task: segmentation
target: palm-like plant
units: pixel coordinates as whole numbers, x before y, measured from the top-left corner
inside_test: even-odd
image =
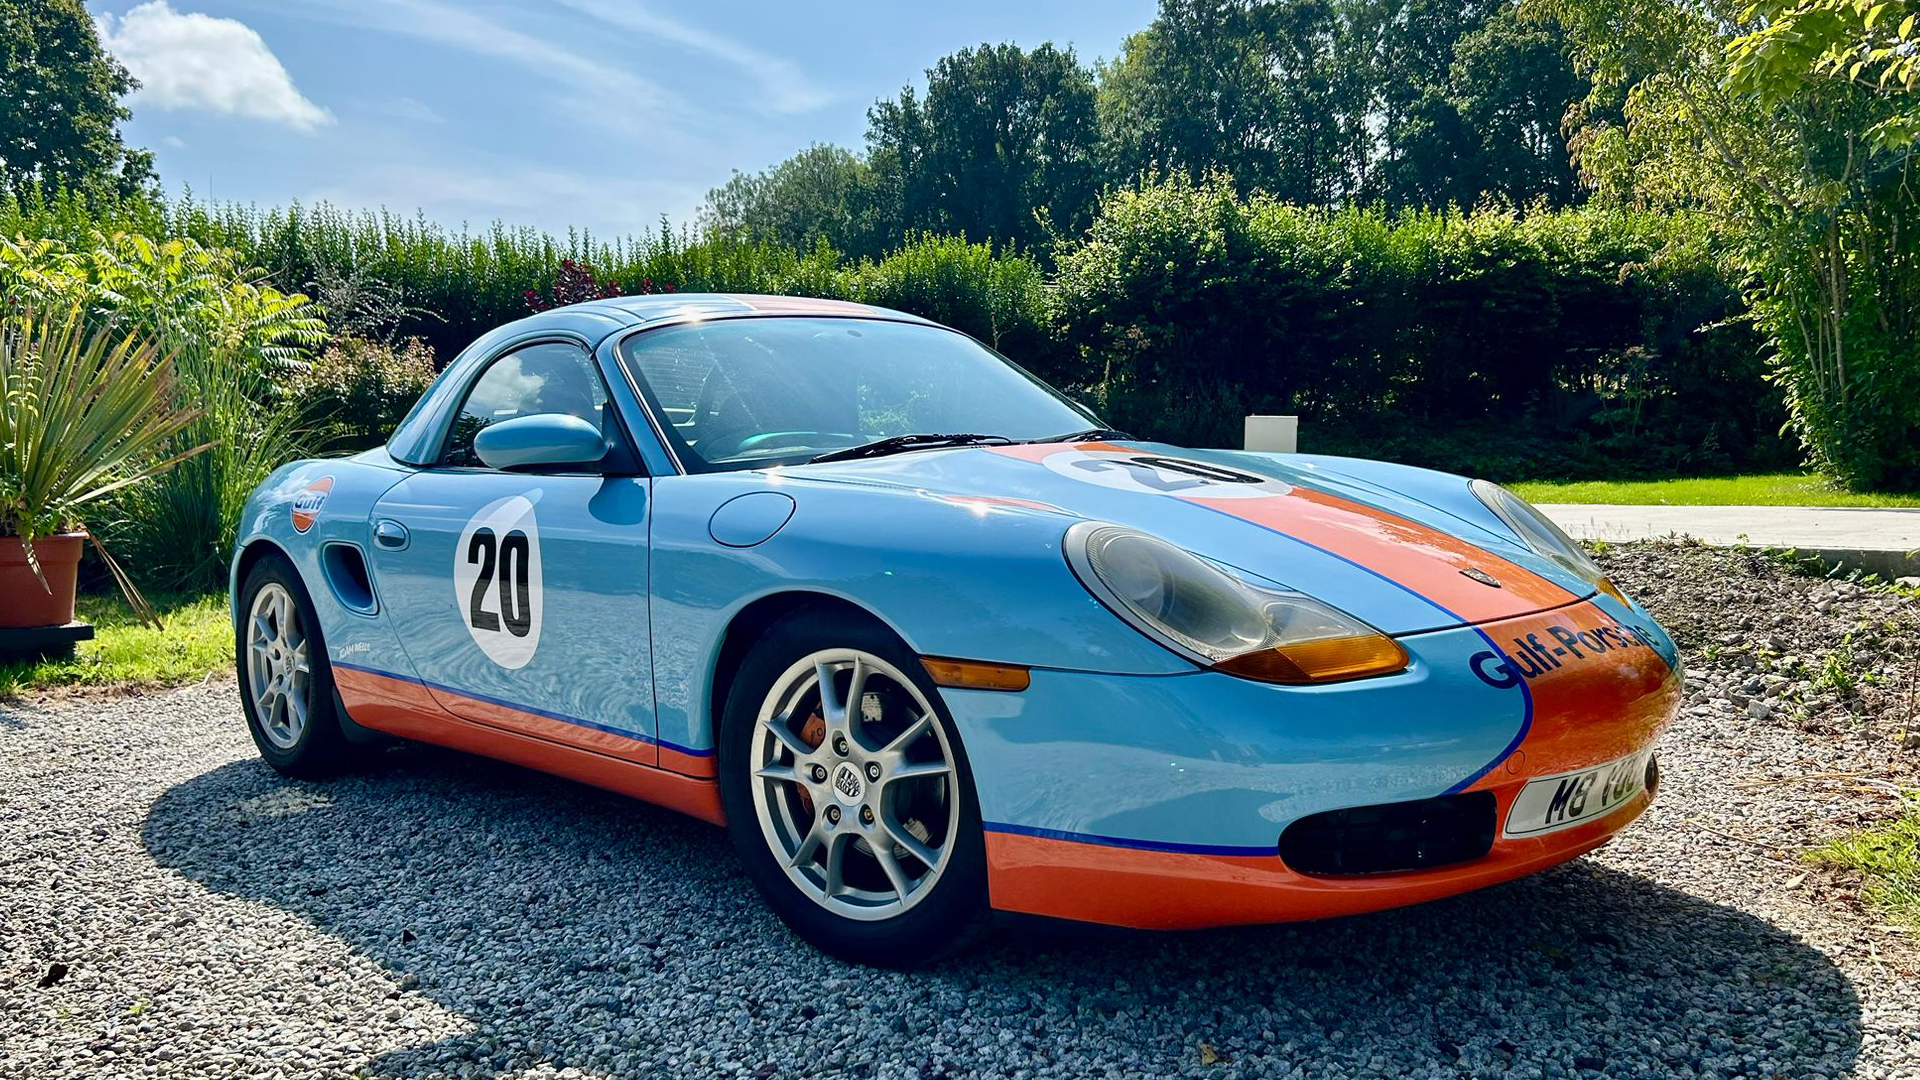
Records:
[[[90,327],[82,308],[0,312],[0,537],[18,537],[42,587],[49,587],[32,548],[36,539],[83,526],[87,504],[154,476],[209,447],[203,445],[169,453],[170,441],[199,416],[199,411],[183,407],[174,396],[172,358],[161,355],[144,333],[121,326]],[[95,540],[96,547],[136,608],[145,608],[129,580]]]

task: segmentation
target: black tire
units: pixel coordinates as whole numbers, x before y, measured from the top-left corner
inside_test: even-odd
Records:
[[[959,952],[979,939],[990,928],[983,833],[971,771],[952,718],[917,657],[884,625],[836,610],[813,607],[796,610],[768,629],[752,648],[732,685],[721,721],[717,748],[722,798],[730,835],[749,878],[782,921],[801,938],[828,954],[853,963],[888,968],[912,968]],[[853,649],[879,657],[910,678],[932,709],[948,747],[954,772],[949,797],[959,801],[958,820],[944,870],[925,894],[899,915],[865,922],[829,911],[792,882],[763,833],[752,791],[753,740],[760,710],[778,679],[798,661],[826,649]]]
[[[241,586],[236,625],[235,671],[249,731],[263,760],[279,773],[295,778],[318,779],[344,772],[354,757],[343,727],[324,638],[309,595],[293,566],[280,554],[268,554],[252,565]],[[295,608],[297,624],[306,641],[309,670],[306,722],[290,746],[281,746],[268,736],[250,684],[248,664],[249,620],[260,593],[274,584],[287,591]]]

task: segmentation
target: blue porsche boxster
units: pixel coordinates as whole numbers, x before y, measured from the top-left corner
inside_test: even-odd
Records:
[[[971,337],[909,315],[855,304],[761,296],[677,295],[608,299],[542,313],[487,333],[454,359],[381,449],[279,468],[248,501],[231,570],[238,676],[250,731],[267,763],[295,777],[331,773],[396,736],[516,762],[665,805],[728,827],[750,880],[800,937],[852,961],[907,966],[959,948],[998,910],[1151,929],[1268,922],[1362,912],[1462,892],[1560,864],[1600,845],[1645,809],[1659,782],[1653,747],[1680,701],[1679,662],[1669,637],[1546,518],[1500,486],[1406,466],[1351,459],[1188,449],[1130,439]]]

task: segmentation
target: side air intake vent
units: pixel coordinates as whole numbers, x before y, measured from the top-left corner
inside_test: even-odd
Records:
[[[363,553],[357,546],[345,543],[329,543],[322,548],[321,559],[323,571],[330,588],[342,605],[362,614],[374,614],[377,610],[377,603]]]

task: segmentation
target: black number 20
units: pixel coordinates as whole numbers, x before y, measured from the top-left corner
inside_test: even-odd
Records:
[[[524,637],[530,632],[532,619],[529,580],[530,543],[526,534],[516,529],[497,541],[493,529],[482,527],[474,533],[468,545],[466,557],[469,564],[478,564],[480,568],[471,591],[469,606],[469,620],[473,628],[498,632],[504,622],[506,630],[516,637]],[[487,593],[495,578],[496,562],[498,571],[499,614],[485,609]]]

